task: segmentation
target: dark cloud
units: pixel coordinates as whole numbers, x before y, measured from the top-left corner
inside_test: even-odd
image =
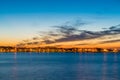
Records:
[[[120,24],[119,24],[115,26],[112,26],[108,29],[113,30],[120,29]]]
[[[82,31],[81,33],[77,34],[66,35],[59,39],[55,40],[55,42],[59,42],[70,41],[81,40],[95,38],[99,36],[100,35],[96,35],[94,32],[88,31]]]
[[[39,44],[41,42],[39,42],[35,41],[37,42],[32,42],[32,44]]]
[[[102,31],[104,34],[120,34],[120,24],[119,24],[115,26],[111,26],[108,30]]]
[[[15,46],[19,47],[24,46],[26,45],[24,43],[20,43]]]
[[[77,40],[79,36],[80,30],[78,29],[78,25],[80,27],[88,23],[81,21],[83,20],[77,20],[73,22],[67,22],[62,25],[56,26],[51,27],[54,28],[54,31],[43,32],[39,32],[40,36],[43,41],[41,41],[47,44],[58,42],[69,41],[73,40]],[[50,40],[54,37],[59,37],[61,38],[52,40]],[[63,36],[61,37],[59,36]]]
[[[81,27],[87,24],[87,23],[80,20],[78,20],[73,23],[67,22],[63,25],[55,26],[51,27],[55,29],[53,31],[43,32],[39,32],[40,36],[41,37],[35,37],[31,40],[41,40],[43,41],[39,41],[30,43],[28,40],[24,41],[27,45],[42,43],[50,44],[51,43],[63,42],[72,41],[81,40],[85,40],[89,39],[98,38],[98,39],[104,36],[119,34],[120,34],[120,24],[115,26],[111,26],[111,27],[102,31],[92,31],[84,30],[80,30],[79,27]],[[120,40],[116,40],[112,41],[102,42],[103,43],[119,41]],[[56,38],[54,39],[53,37],[60,37],[56,39]],[[79,44],[82,45],[88,45],[86,44]]]
[[[39,37],[33,37],[33,40],[39,40]]]
[[[45,35],[50,37],[51,36],[55,37],[53,36],[59,36],[58,32],[56,31],[57,32],[53,31],[49,31],[43,34],[47,34]]]
[[[57,29],[56,29],[59,35],[69,36],[73,34],[78,31],[80,31],[75,28],[71,26],[67,27],[69,26],[56,26]]]
[[[29,43],[25,43],[28,45],[32,45],[32,42],[27,42]]]
[[[112,30],[116,29],[116,26],[113,26],[108,29]]]
[[[45,40],[41,42],[48,44],[53,43],[55,42],[53,41],[49,40]]]
[[[76,28],[69,26],[71,27],[66,26],[68,27],[64,26],[62,26],[60,27],[59,25],[58,30],[61,34],[63,34],[65,35],[61,38],[54,41],[56,42],[60,42],[69,41],[80,40],[89,39],[98,38],[104,36],[111,35],[120,34],[120,25],[115,26],[113,28],[113,26],[108,29],[110,30],[99,31],[93,32],[95,31],[80,30]],[[80,33],[78,34],[73,34],[77,32],[78,32]]]

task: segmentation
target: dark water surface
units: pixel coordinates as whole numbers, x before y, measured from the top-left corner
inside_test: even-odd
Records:
[[[120,52],[119,54],[111,53],[98,53],[92,54],[94,53],[81,53],[77,54],[73,53],[35,53],[15,53],[17,54],[11,53],[0,53],[0,80],[120,80]]]

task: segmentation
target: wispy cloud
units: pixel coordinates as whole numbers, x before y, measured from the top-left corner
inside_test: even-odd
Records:
[[[77,20],[72,22],[69,21],[61,25],[53,26],[52,25],[53,31],[43,32],[39,32],[39,36],[37,37],[33,37],[31,41],[27,40],[24,40],[24,43],[17,44],[20,45],[26,45],[24,44],[31,45],[38,45],[36,44],[40,45],[44,43],[45,44],[49,44],[63,42],[74,41],[83,40],[96,39],[100,39],[104,37],[105,36],[113,35],[112,36],[111,38],[114,38],[114,35],[119,34],[120,34],[120,24],[118,25],[112,26],[107,29],[100,31],[82,30],[78,29],[81,27],[85,27],[83,26],[88,24],[88,23],[81,20]],[[116,42],[120,41],[120,40],[112,40],[108,41],[104,41],[100,43],[105,43]],[[82,44],[78,44],[81,45],[87,45],[89,44],[80,43]]]
[[[99,42],[103,44],[106,43],[111,43],[116,42],[120,42],[120,39],[116,40],[111,40]]]

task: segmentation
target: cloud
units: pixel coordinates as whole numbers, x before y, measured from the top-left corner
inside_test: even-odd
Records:
[[[24,43],[20,43],[15,46],[22,47],[20,46],[25,46],[25,44]]]
[[[68,21],[63,24],[62,26],[66,26],[64,25],[69,26],[80,27],[85,25],[89,23],[80,19],[78,19],[73,21]]]
[[[35,40],[39,40],[39,37],[34,37],[31,39]]]
[[[108,28],[109,29],[101,32],[108,35],[111,34],[109,35],[116,34],[120,34],[120,24],[114,26],[112,26]]]
[[[120,29],[120,24],[119,24],[115,26],[112,26],[108,29],[112,30],[116,29]]]
[[[108,29],[108,30],[99,31],[93,32],[95,31],[80,30],[76,28],[73,26],[68,26],[64,25],[66,26],[56,26],[57,28],[57,30],[59,34],[60,35],[64,36],[60,38],[55,40],[55,42],[63,42],[68,41],[83,40],[97,38],[99,38],[103,36],[113,35],[118,34],[120,34],[120,25],[117,25],[113,27],[113,26]]]
[[[101,37],[111,35],[113,35],[113,37],[110,38],[114,38],[114,36],[114,35],[119,34],[120,34],[120,24],[118,25],[112,26],[107,29],[100,31],[96,31],[80,30],[79,28],[84,26],[85,25],[89,24],[86,22],[81,21],[83,20],[77,20],[73,22],[69,22],[71,21],[65,23],[62,25],[53,26],[52,29],[53,27],[53,31],[43,32],[39,32],[39,37],[33,37],[32,40],[33,40],[32,42],[28,40],[24,40],[24,44],[23,43],[19,44],[20,45],[25,45],[25,44],[30,45],[35,45],[44,43],[47,44],[57,43],[61,42],[74,41],[82,40],[95,39],[95,38],[97,39],[101,39]],[[117,42],[120,40],[113,40],[109,41],[104,41],[100,43],[103,43]],[[82,45],[89,45],[87,44],[79,44]]]
[[[99,42],[103,44],[106,43],[111,43],[116,42],[120,42],[120,39],[116,40],[111,40]]]

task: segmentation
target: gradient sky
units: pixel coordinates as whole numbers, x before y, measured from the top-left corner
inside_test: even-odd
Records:
[[[66,23],[67,22],[74,23],[74,21],[79,20],[86,23],[87,24],[82,27],[80,27],[81,30],[98,31],[102,31],[102,28],[108,28],[112,26],[116,26],[116,25],[120,24],[120,0],[0,0],[0,35],[1,33],[0,40],[0,45],[14,45],[24,40],[32,39],[34,37],[38,36],[38,32],[43,31],[49,31],[53,30],[53,27],[50,26],[62,25]],[[79,43],[81,41],[80,39]],[[117,43],[118,45],[118,40]],[[61,43],[56,43],[59,44]]]

